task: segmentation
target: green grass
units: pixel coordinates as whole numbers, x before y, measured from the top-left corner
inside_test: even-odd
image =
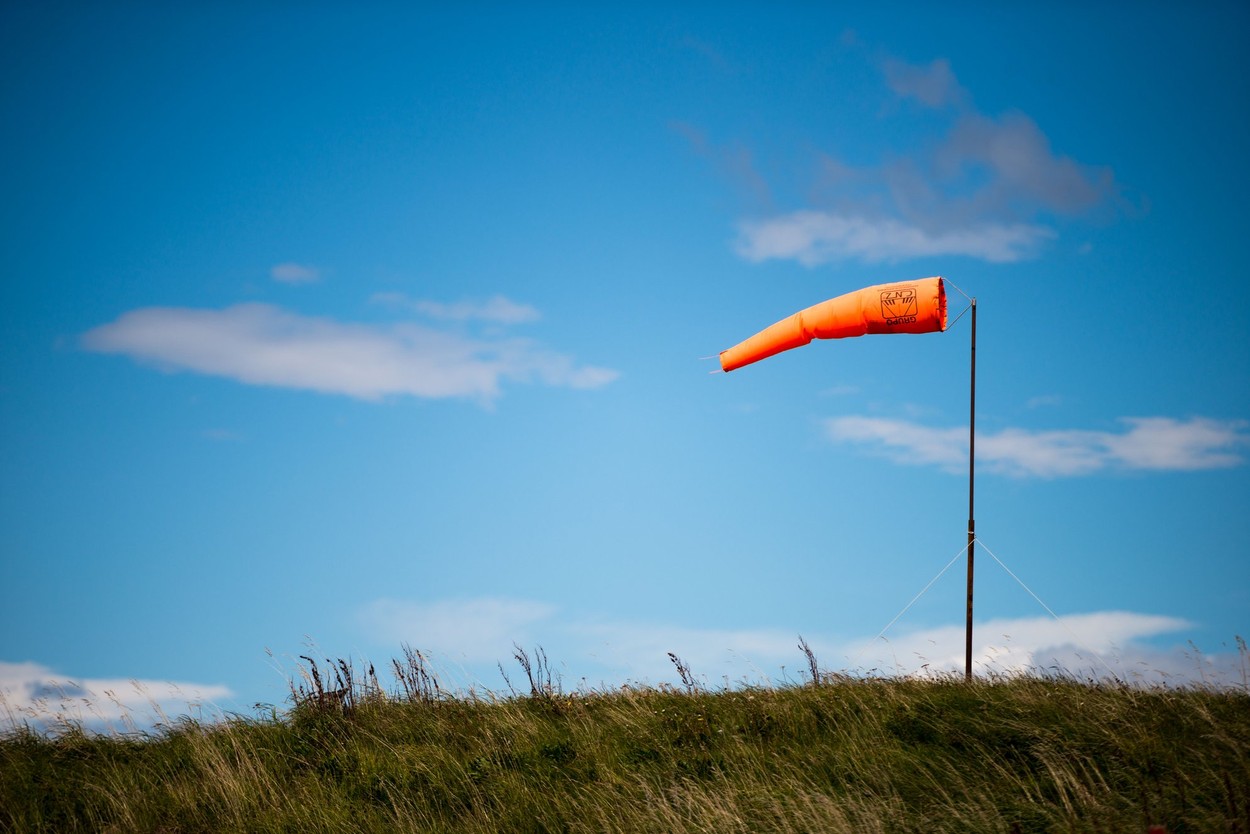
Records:
[[[685,673],[686,688],[641,688],[565,693],[551,683],[545,656],[518,654],[531,694],[496,698],[446,694],[415,651],[394,666],[397,686],[387,694],[370,671],[358,672],[346,663],[307,667],[292,688],[294,708],[267,719],[236,718],[208,725],[187,720],[145,737],[91,736],[77,729],[52,737],[23,729],[0,738],[0,830],[64,832],[495,832],[1143,832],[1158,824],[1170,832],[1250,832],[1250,696],[1235,690],[1145,688],[1026,676],[994,679],[859,679],[823,674],[819,685],[703,691]]]

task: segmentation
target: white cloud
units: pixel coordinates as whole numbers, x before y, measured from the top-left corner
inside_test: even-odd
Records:
[[[1238,450],[1250,444],[1249,422],[1237,420],[1224,421],[1198,417],[1183,420],[1154,417],[1120,419],[1127,429],[1121,433],[1084,430],[1029,430],[1014,428],[976,435],[977,465],[981,470],[1020,477],[1057,477],[1085,475],[1106,470],[1189,471],[1233,467],[1245,462]],[[967,428],[934,428],[907,421],[850,415],[825,421],[828,437],[838,442],[862,443],[900,463],[938,466],[951,472],[965,472],[968,452]]]
[[[824,424],[831,439],[841,442],[873,443],[874,448],[884,447],[897,461],[919,465],[936,465],[953,471],[968,459],[967,431],[957,428],[935,429],[906,421],[854,416],[828,419]]]
[[[313,267],[292,262],[284,262],[271,267],[270,274],[272,279],[281,283],[294,284],[314,283],[320,279],[320,271]]]
[[[42,730],[80,726],[97,730],[132,730],[149,727],[186,715],[208,718],[219,717],[220,711],[213,702],[234,696],[227,686],[214,684],[128,679],[69,678],[37,663],[13,663],[0,661],[0,730],[25,725]]]
[[[191,371],[234,379],[247,384],[286,387],[374,400],[399,394],[430,398],[466,397],[488,402],[499,395],[501,381],[538,382],[556,387],[593,388],[609,383],[618,375],[609,369],[577,365],[570,357],[540,347],[530,340],[474,338],[414,324],[364,325],[299,315],[271,305],[248,303],[219,310],[157,307],[134,310],[83,335],[82,343],[90,351],[120,354],[172,371]]]
[[[462,322],[476,320],[504,324],[517,324],[537,321],[541,316],[538,310],[530,305],[515,302],[501,295],[495,295],[483,301],[468,300],[451,303],[420,299],[412,299],[401,293],[375,293],[370,300],[393,307],[410,309],[434,319]]]
[[[891,218],[870,219],[860,216],[806,210],[758,221],[744,221],[739,224],[736,251],[742,257],[753,262],[775,259],[794,259],[806,266],[814,266],[834,261],[855,258],[867,263],[896,262],[921,257],[944,255],[964,255],[996,263],[1017,261],[1032,256],[1041,243],[1053,237],[1054,233],[1045,227],[1021,223],[1009,224],[986,222],[945,230],[926,230],[914,224]]]
[[[1245,433],[1248,423],[1244,421],[1218,421],[1199,417],[1183,422],[1165,418],[1124,418],[1132,429],[1123,435],[1107,435],[1104,440],[1111,456],[1133,468],[1163,470],[1196,470],[1233,467],[1243,462],[1243,458],[1233,450],[1250,444],[1250,436]]]
[[[797,682],[806,674],[807,662],[798,645],[799,634],[787,628],[701,628],[652,622],[567,618],[552,606],[536,601],[486,598],[426,603],[381,599],[363,608],[360,619],[374,638],[494,668],[497,663],[509,669],[514,643],[525,647],[542,645],[556,672],[585,678],[592,685],[678,683],[678,675],[668,653],[677,655],[703,685]],[[1061,672],[1084,676],[1146,682],[1208,682],[1237,685],[1241,678],[1235,654],[1198,657],[1181,650],[1153,648],[1142,641],[1194,628],[1182,618],[1120,611],[1103,611],[1059,617],[998,618],[974,623],[974,672],[1003,674]],[[965,626],[960,624],[871,637],[839,638],[816,634],[805,635],[823,671],[907,675],[959,673],[964,669]]]

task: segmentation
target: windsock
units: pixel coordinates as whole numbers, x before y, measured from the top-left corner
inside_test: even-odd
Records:
[[[816,304],[774,324],[719,355],[723,371],[728,372],[787,350],[808,344],[813,338],[828,339],[851,337],[869,334],[940,332],[946,330],[947,318],[944,285],[941,277],[872,286]]]

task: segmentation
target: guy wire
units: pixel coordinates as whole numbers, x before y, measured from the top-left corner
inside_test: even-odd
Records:
[[[1119,679],[1116,674],[1097,652],[1084,643],[1050,607],[1006,566],[984,543],[977,540],[985,551],[1027,592],[1035,599],[1050,616],[1056,620],[1073,639],[1079,647],[1093,655],[1112,676],[1115,681]]]
[[[893,624],[905,614],[968,549],[971,542],[954,555],[954,556],[938,574],[934,576],[914,598],[882,629],[880,633],[865,645],[851,662],[851,666],[854,666],[866,651],[891,628]]]

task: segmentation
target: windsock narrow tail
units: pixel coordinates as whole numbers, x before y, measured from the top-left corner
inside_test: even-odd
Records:
[[[808,344],[813,338],[822,339],[844,338],[871,334],[940,332],[946,329],[947,320],[944,282],[940,276],[925,279],[872,286],[834,298],[808,308],[772,325],[737,345],[720,353],[721,370],[728,372],[784,351]]]

